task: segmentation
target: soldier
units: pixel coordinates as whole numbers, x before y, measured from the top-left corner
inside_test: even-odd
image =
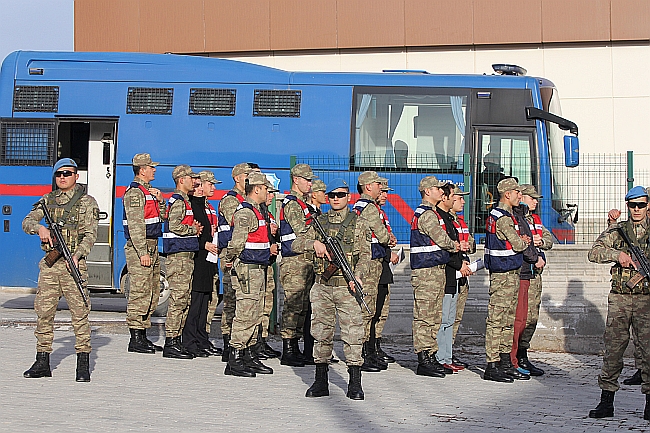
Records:
[[[623,356],[629,342],[630,325],[638,338],[635,342],[639,347],[642,358],[642,391],[646,396],[644,419],[650,421],[650,290],[647,276],[637,280],[637,267],[630,254],[630,246],[625,242],[621,233],[625,232],[631,241],[640,249],[647,260],[650,256],[650,229],[648,217],[648,194],[643,187],[638,186],[629,190],[625,197],[626,202],[631,218],[605,230],[594,243],[588,255],[590,261],[596,263],[615,263],[611,269],[611,289],[608,299],[608,311],[604,338],[605,350],[602,370],[597,381],[602,391],[600,402],[595,409],[589,412],[589,418],[613,417],[615,393],[619,388],[618,379],[623,367]]]
[[[224,374],[245,377],[255,377],[256,373],[272,374],[274,370],[262,364],[251,349],[257,342],[257,334],[262,314],[262,309],[266,283],[266,273],[271,254],[277,254],[277,244],[270,245],[265,219],[260,210],[260,204],[266,202],[268,190],[273,188],[264,174],[257,172],[250,172],[245,187],[246,199],[237,209],[233,216],[232,233],[231,239],[222,255],[223,260],[232,267],[232,280],[238,279],[238,285],[233,282],[236,292],[236,303],[235,316],[233,320],[230,341],[229,359]]]
[[[531,238],[525,235],[520,235],[519,228],[512,213],[512,208],[521,202],[521,188],[513,177],[498,182],[497,189],[500,196],[498,207],[492,209],[486,223],[486,241],[484,258],[486,267],[490,273],[489,299],[485,341],[487,365],[484,374],[484,379],[500,382],[511,383],[515,379],[524,380],[531,378],[524,374],[515,369],[511,362],[510,355],[513,338],[513,329],[519,289],[519,275],[523,260],[523,252],[531,242]]]
[[[442,322],[442,308],[445,284],[445,268],[451,253],[459,251],[460,243],[451,239],[447,233],[445,225],[440,216],[434,208],[441,201],[443,194],[442,187],[448,183],[439,180],[434,176],[427,176],[420,181],[419,186],[422,202],[415,211],[411,225],[410,250],[411,282],[414,293],[413,324],[413,338],[415,351],[418,356],[418,365],[416,374],[433,377],[443,377],[454,372],[442,366],[438,361],[436,356],[438,350],[437,335]]]
[[[39,263],[38,288],[34,302],[34,309],[37,315],[37,323],[35,334],[37,340],[36,351],[36,362],[24,373],[24,377],[29,378],[51,377],[49,358],[52,349],[54,320],[59,300],[64,295],[68,304],[76,340],[75,347],[77,355],[76,382],[90,382],[89,357],[91,351],[89,318],[90,304],[86,306],[64,259],[59,257],[50,268],[43,258]],[[84,192],[84,188],[76,183],[78,179],[77,164],[72,159],[62,158],[53,166],[53,174],[57,189],[42,197],[54,221],[61,225],[61,232],[84,281],[88,279],[86,259],[96,239],[99,216],[99,209],[96,200]],[[45,217],[41,207],[32,210],[23,220],[22,227],[25,233],[32,235],[39,234],[42,249],[48,253],[53,250],[54,236],[50,234],[50,230],[39,222]]]
[[[280,234],[282,258],[280,265],[280,279],[284,294],[284,300],[281,324],[281,334],[283,342],[282,365],[301,367],[305,366],[305,360],[299,349],[298,341],[304,325],[306,301],[313,279],[313,267],[311,254],[293,252],[291,246],[297,234],[303,232],[312,216],[310,208],[307,203],[314,175],[309,165],[305,164],[296,164],[291,170],[292,187],[290,192],[284,199],[280,215]]]
[[[189,165],[180,165],[174,168],[172,175],[176,188],[168,202],[166,213],[167,219],[164,224],[163,233],[163,252],[167,255],[166,260],[167,279],[169,283],[170,291],[169,302],[166,320],[166,338],[162,357],[182,359],[191,359],[195,357],[185,349],[181,342],[181,337],[189,309],[191,288],[195,253],[199,251],[199,236],[204,228],[194,218],[188,194],[193,193],[195,180],[199,175],[193,172]]]
[[[361,384],[362,346],[364,333],[362,316],[359,305],[350,291],[356,290],[353,283],[348,284],[339,269],[327,280],[322,276],[329,263],[329,253],[315,229],[310,227],[305,231],[301,232],[291,247],[298,252],[315,251],[317,258],[314,263],[317,283],[311,288],[310,299],[312,306],[312,334],[315,340],[313,354],[316,366],[315,381],[306,393],[306,397],[329,396],[328,381],[328,362],[332,357],[333,340],[337,313],[344,347],[345,360],[348,367],[349,377],[347,397],[354,400],[364,400],[364,395]],[[364,278],[368,276],[371,253],[370,244],[371,232],[364,222],[348,209],[350,195],[347,183],[341,179],[334,179],[326,186],[331,208],[327,213],[318,216],[320,223],[328,234],[339,239],[342,249],[360,284],[363,284]]]
[[[314,213],[319,214],[321,213],[321,206],[328,203],[326,192],[326,185],[323,181],[318,179],[315,179],[312,181],[311,194],[309,203],[315,211]]]
[[[232,236],[231,227],[233,215],[237,208],[245,199],[245,182],[252,169],[247,163],[240,163],[233,167],[232,172],[232,176],[234,183],[233,187],[220,201],[218,208],[218,248],[221,254],[224,252]],[[228,362],[229,347],[229,343],[232,325],[232,321],[234,317],[236,300],[234,283],[238,284],[237,280],[231,278],[231,268],[227,267],[225,261],[220,255],[220,265],[223,277],[223,305],[221,321],[221,327],[224,345],[223,349],[222,362]]]
[[[376,202],[382,192],[382,183],[388,179],[380,177],[375,171],[367,171],[360,174],[358,178],[357,189],[360,195],[359,200],[353,205],[353,210],[370,228],[372,232],[372,260],[365,287],[366,301],[371,311],[362,310],[364,321],[364,339],[363,354],[364,358],[363,371],[379,371],[387,369],[388,364],[376,355],[376,342],[371,340],[371,325],[375,312],[377,300],[377,291],[382,271],[382,263],[386,254],[386,247],[396,246],[396,238],[391,238],[385,221],[381,217],[379,206]]]
[[[160,290],[160,263],[158,251],[158,238],[162,236],[162,228],[165,202],[159,189],[151,187],[151,181],[155,180],[156,166],[160,163],[152,161],[148,152],[134,155],[132,161],[133,171],[135,176],[125,193],[123,199],[124,214],[123,218],[124,234],[127,241],[125,248],[126,263],[130,281],[126,319],[131,335],[128,347],[128,352],[147,353],[151,354],[164,349],[160,346],[155,345],[146,337],[146,330],[151,328],[151,316],[157,307]]]

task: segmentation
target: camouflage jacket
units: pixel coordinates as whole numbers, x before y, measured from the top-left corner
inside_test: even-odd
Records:
[[[441,248],[448,251],[454,251],[456,244],[442,227],[436,213],[432,211],[425,211],[419,216],[417,227],[420,232],[432,239],[435,244]],[[434,209],[436,207],[427,201],[423,201],[420,206],[430,207]]]
[[[359,219],[365,221],[365,222],[377,239],[380,244],[387,246],[390,239],[388,230],[381,218],[378,208],[375,206],[366,206],[359,215]],[[360,198],[375,202],[375,200],[370,196],[366,194],[362,194]]]
[[[496,225],[496,236],[501,240],[510,242],[514,251],[518,253],[522,252],[530,245],[524,241],[519,235],[515,227],[513,219],[511,218],[502,217],[497,220]],[[511,206],[503,202],[499,202],[498,207],[512,214],[513,210]]]
[[[181,223],[186,213],[186,206],[184,202],[180,200],[176,200],[170,207],[167,216],[169,230],[179,236],[196,235],[197,232],[194,226]],[[176,189],[173,193],[179,194],[185,201],[189,202],[189,196],[185,193]]]
[[[128,223],[130,240],[135,250],[139,257],[143,255],[150,254],[147,247],[146,230],[146,226],[144,216],[144,209],[146,201],[143,191],[138,188],[130,188],[125,192],[123,200],[124,204],[124,209]],[[148,190],[152,188],[151,184],[143,181],[140,177],[136,176],[133,181],[143,186]],[[158,202],[161,218],[164,217],[166,210],[166,204],[164,200]]]

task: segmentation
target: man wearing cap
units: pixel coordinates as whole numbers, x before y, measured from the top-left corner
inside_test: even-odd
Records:
[[[49,358],[52,349],[54,320],[59,300],[63,295],[68,303],[76,340],[75,347],[77,358],[76,382],[90,382],[89,355],[91,349],[88,317],[90,305],[86,306],[64,259],[60,257],[49,267],[44,258],[39,263],[38,287],[34,303],[34,309],[37,315],[37,325],[34,333],[37,339],[36,352],[36,362],[24,373],[24,377],[29,378],[51,377]],[[99,210],[96,200],[84,192],[84,188],[76,183],[78,179],[77,164],[71,158],[63,158],[53,166],[53,176],[58,188],[42,197],[54,221],[59,224],[66,244],[72,254],[72,259],[76,263],[84,281],[88,280],[86,259],[97,237]],[[53,250],[54,236],[47,227],[41,224],[44,214],[41,208],[37,207],[28,214],[21,225],[26,234],[40,236],[41,247],[47,254]]]
[[[326,185],[323,181],[315,178],[312,182],[310,204],[315,211],[314,213],[319,214],[321,213],[321,206],[328,203],[326,192]]]
[[[306,397],[320,397],[329,395],[328,380],[328,361],[331,359],[336,318],[338,313],[342,340],[344,344],[345,361],[348,367],[349,379],[347,397],[356,400],[364,400],[364,395],[361,384],[362,346],[364,334],[363,321],[359,305],[351,292],[355,288],[353,284],[347,282],[339,269],[327,280],[323,275],[329,264],[330,257],[320,235],[312,226],[300,233],[293,243],[293,249],[299,252],[314,251],[317,257],[314,262],[316,278],[310,293],[310,299],[312,306],[312,334],[315,340],[313,354],[316,366],[315,381],[306,393]],[[328,212],[317,217],[325,232],[329,235],[339,239],[344,254],[357,279],[364,289],[371,259],[370,239],[371,235],[368,225],[347,208],[350,198],[348,184],[342,179],[334,179],[327,186],[327,192],[331,208]]]
[[[232,267],[232,278],[236,293],[236,303],[235,316],[232,323],[228,361],[224,374],[245,377],[255,377],[257,373],[264,374],[272,374],[273,370],[261,363],[252,349],[257,341],[258,329],[260,324],[266,283],[266,272],[271,254],[277,254],[277,244],[270,244],[266,223],[259,206],[266,202],[268,191],[271,186],[265,175],[259,172],[251,172],[248,176],[245,188],[246,200],[239,205],[233,217],[232,236],[227,248],[222,252],[222,260]]]
[[[237,208],[245,199],[245,182],[252,169],[247,163],[240,163],[233,167],[232,172],[232,176],[234,183],[233,188],[220,200],[218,208],[218,247],[220,254],[224,252],[232,235],[232,218]],[[235,306],[236,302],[234,282],[238,284],[236,279],[231,279],[231,268],[227,267],[224,259],[220,257],[220,264],[223,277],[223,305],[221,321],[221,328],[224,344],[223,351],[222,362],[228,362],[228,350],[233,318],[235,314]]]
[[[436,356],[438,350],[437,335],[442,322],[442,306],[445,290],[445,269],[450,257],[450,253],[459,251],[460,243],[451,239],[447,233],[445,224],[435,208],[444,195],[441,188],[448,183],[440,181],[434,176],[426,176],[420,182],[418,187],[423,201],[416,209],[411,224],[410,249],[411,282],[414,294],[413,323],[413,334],[414,348],[418,358],[417,376],[443,377],[454,372],[444,368],[438,361]]]
[[[193,355],[184,348],[181,342],[181,337],[189,309],[194,257],[199,250],[199,237],[204,229],[210,232],[210,227],[204,227],[194,219],[192,207],[189,200],[189,194],[194,192],[194,181],[200,176],[192,171],[191,167],[183,164],[174,168],[172,174],[176,187],[168,202],[166,213],[167,218],[163,226],[163,251],[166,255],[166,269],[170,292],[166,323],[166,338],[162,357],[182,359],[192,359]]]
[[[158,252],[158,238],[162,236],[163,216],[165,212],[165,202],[160,191],[150,185],[155,178],[157,162],[153,162],[148,152],[134,155],[132,162],[133,171],[135,176],[125,193],[123,199],[123,218],[124,234],[127,241],[125,248],[126,264],[129,277],[129,288],[126,319],[131,335],[128,347],[129,352],[154,354],[156,350],[161,351],[162,347],[153,344],[146,336],[146,330],[151,328],[151,316],[157,307],[160,291],[160,264]]]
[[[541,302],[542,280],[541,274],[546,263],[546,257],[543,251],[551,249],[553,245],[551,233],[544,227],[539,216],[534,213],[542,196],[538,194],[534,186],[529,184],[521,185],[522,191],[522,200],[519,206],[513,209],[519,223],[520,231],[524,232],[532,238],[532,242],[524,252],[524,261],[520,274],[520,286],[514,328],[514,336],[511,354],[511,360],[514,366],[528,372],[532,376],[540,376],[544,374],[543,370],[533,365],[529,360],[527,354],[531,340],[536,328],[539,315],[539,310]],[[529,261],[528,256],[529,251],[532,253]]]
[[[283,342],[282,365],[302,367],[305,360],[299,349],[298,342],[304,326],[306,301],[313,278],[312,254],[300,253],[293,251],[291,246],[296,235],[305,230],[309,221],[312,217],[311,210],[307,203],[314,175],[309,165],[305,164],[296,164],[291,170],[292,185],[290,193],[284,198],[280,215],[280,235],[282,258],[280,265],[280,280],[284,294],[284,300],[281,323],[281,334]]]
[[[375,342],[371,340],[371,325],[375,312],[377,300],[377,290],[382,271],[382,262],[387,253],[386,247],[396,246],[396,239],[391,237],[385,220],[381,218],[380,209],[377,202],[382,190],[382,184],[386,179],[381,177],[374,171],[365,171],[358,176],[357,189],[360,197],[354,205],[352,210],[370,227],[372,234],[372,259],[369,272],[365,282],[366,301],[371,311],[369,314],[364,308],[362,312],[364,320],[364,341],[363,352],[364,360],[363,371],[373,371],[377,368],[384,371],[389,365],[377,356]]]
[[[485,341],[487,365],[484,374],[484,379],[500,382],[510,383],[517,379],[523,380],[531,378],[515,369],[510,359],[513,337],[513,329],[519,289],[519,277],[520,269],[523,264],[523,252],[531,242],[531,237],[521,234],[516,219],[512,214],[513,210],[521,201],[521,188],[514,177],[499,181],[497,188],[500,197],[498,206],[492,209],[486,221],[485,265],[490,274],[490,282],[488,312],[486,323],[486,337]]]
[[[588,413],[590,418],[612,417],[614,413],[614,395],[619,388],[618,379],[623,367],[623,356],[629,342],[629,330],[631,325],[636,336],[642,358],[642,393],[646,395],[644,419],[650,421],[650,288],[647,276],[641,279],[635,278],[638,274],[637,267],[631,256],[629,245],[625,242],[621,233],[626,233],[628,237],[645,255],[646,259],[650,258],[650,227],[648,217],[648,194],[643,187],[637,186],[628,191],[625,198],[630,215],[629,219],[607,228],[594,243],[588,255],[590,261],[596,263],[615,263],[611,269],[611,290],[608,297],[608,311],[604,338],[605,350],[602,370],[597,381],[602,391],[600,402],[596,408]]]

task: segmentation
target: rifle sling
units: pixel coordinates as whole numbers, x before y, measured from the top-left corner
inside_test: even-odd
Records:
[[[76,188],[75,192],[69,201],[64,207],[63,214],[60,220],[55,222],[59,225],[65,224],[68,219],[72,209],[78,201],[84,194],[83,189],[81,188]]]

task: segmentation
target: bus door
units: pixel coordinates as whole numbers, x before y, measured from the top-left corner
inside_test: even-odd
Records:
[[[112,273],[113,242],[111,231],[113,222],[114,198],[114,185],[115,179],[114,172],[115,140],[117,128],[117,120],[104,120],[84,119],[64,120],[60,119],[58,130],[58,158],[67,157],[73,158],[79,164],[79,183],[85,184],[88,194],[96,199],[100,212],[97,239],[87,259],[88,271],[88,288],[93,289],[110,289],[114,287]]]
[[[474,128],[476,172],[474,178],[474,206],[472,210],[475,222],[474,233],[485,233],[485,222],[490,210],[498,205],[499,195],[497,188],[499,181],[508,177],[516,177],[520,184],[538,184],[538,167],[535,155],[534,134],[535,130],[531,128]]]

